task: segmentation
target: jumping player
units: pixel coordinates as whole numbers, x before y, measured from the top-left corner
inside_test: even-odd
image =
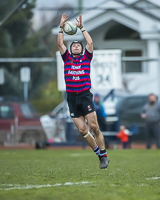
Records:
[[[64,62],[64,74],[66,86],[67,100],[70,112],[70,116],[72,117],[73,121],[77,128],[88,144],[98,156],[100,161],[100,166],[99,164],[100,169],[104,169],[108,167],[109,161],[105,147],[104,139],[103,135],[100,130],[98,125],[97,118],[93,102],[93,95],[90,91],[91,86],[90,73],[90,64],[93,54],[93,42],[91,37],[88,33],[83,26],[82,21],[82,17],[83,16],[79,15],[79,19],[76,18],[77,22],[77,26],[82,32],[87,44],[85,50],[83,48],[82,42],[77,41],[73,41],[70,46],[70,54],[63,42],[63,28],[65,21],[69,20],[66,14],[62,14],[60,22],[60,28],[57,41],[59,50],[61,54],[62,58]],[[87,120],[90,129],[94,135],[94,138],[88,130],[85,120]],[[83,49],[84,53],[83,55]]]

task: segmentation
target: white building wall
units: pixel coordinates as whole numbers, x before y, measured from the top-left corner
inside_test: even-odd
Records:
[[[123,77],[123,81],[127,82],[129,91],[133,94],[148,94],[153,92],[154,93],[159,96],[160,96],[160,77],[159,79],[160,73],[160,68],[159,61],[152,61],[148,62],[143,62],[143,67],[144,71],[140,73],[124,73],[122,77]],[[143,57],[154,58],[158,58],[159,56],[159,44],[158,40],[148,40],[150,41],[144,40],[118,40],[106,41],[102,38],[104,38],[104,31],[101,31],[101,29],[98,29],[98,32],[96,29],[93,33],[93,31],[90,33],[92,37],[94,44],[94,49],[121,49],[122,51],[131,50],[140,50],[142,51],[142,55]]]
[[[148,15],[143,13],[139,10],[129,9],[122,9],[115,11],[105,11],[96,9],[96,11],[91,11],[83,15],[83,19],[84,25],[87,31],[89,31],[94,43],[94,50],[105,49],[121,49],[122,51],[131,50],[140,50],[143,52],[142,56],[150,58],[160,58],[160,45],[159,47],[160,39],[160,32],[159,34],[160,26],[160,21]],[[139,73],[124,73],[122,82],[125,80],[127,82],[129,91],[133,94],[148,94],[152,92],[160,96],[160,61],[152,61],[148,62],[143,62],[143,72]],[[107,30],[110,29],[111,21],[115,21],[124,25],[140,33],[141,40],[116,40],[108,41],[104,40]],[[69,36],[65,35],[64,38],[67,41],[79,40],[83,40],[83,35],[79,30],[75,36]],[[109,1],[104,4],[104,8],[118,6],[124,6],[121,2],[113,1]],[[133,2],[140,6],[146,6],[150,3],[143,1],[130,0],[130,2],[134,1]],[[155,9],[156,10],[149,10],[147,11],[158,17],[160,16],[159,11]],[[148,2],[154,2],[155,4],[159,4],[157,0],[148,0]],[[129,4],[128,0],[124,1]],[[59,26],[56,30],[58,34],[58,31]],[[82,42],[85,44],[85,41]]]

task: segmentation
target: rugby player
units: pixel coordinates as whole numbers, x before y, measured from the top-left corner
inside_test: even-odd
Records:
[[[93,42],[91,37],[88,33],[83,26],[82,21],[82,17],[83,16],[79,15],[79,19],[76,18],[77,22],[77,26],[81,31],[85,39],[87,44],[84,50],[81,41],[73,41],[70,46],[70,53],[64,44],[63,39],[63,27],[68,18],[67,14],[62,14],[60,22],[60,28],[57,41],[58,47],[64,62],[64,75],[66,86],[67,100],[71,117],[72,117],[73,121],[77,128],[88,144],[98,156],[100,161],[99,165],[100,169],[104,169],[108,167],[109,161],[105,147],[104,138],[102,132],[100,131],[94,106],[93,101],[93,95],[90,91],[91,86],[90,73],[90,63],[92,59],[93,53]],[[94,138],[89,131],[86,124],[86,120],[91,131],[94,135]]]

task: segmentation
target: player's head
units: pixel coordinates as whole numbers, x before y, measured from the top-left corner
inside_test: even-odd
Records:
[[[79,41],[73,41],[70,46],[70,50],[71,54],[77,56],[75,55],[79,56],[77,55],[82,55],[83,53],[83,44]]]

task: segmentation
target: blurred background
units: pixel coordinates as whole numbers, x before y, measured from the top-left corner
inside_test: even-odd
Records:
[[[92,37],[94,44],[94,57],[92,63],[92,92],[100,95],[107,117],[107,132],[118,132],[120,123],[124,125],[135,133],[133,140],[138,141],[144,141],[144,122],[140,116],[141,108],[147,101],[149,93],[154,93],[158,98],[160,95],[160,81],[159,77],[160,73],[160,2],[156,0],[72,0],[67,1],[62,0],[1,0],[0,3],[0,144],[17,144],[22,143],[35,144],[36,141],[46,141],[50,143],[59,142],[76,141],[78,134],[69,116],[68,108],[65,99],[65,89],[63,77],[63,63],[58,53],[57,42],[57,36],[59,29],[59,24],[62,13],[66,13],[70,21],[74,21],[78,14],[82,14],[84,25]],[[86,45],[82,35],[79,30],[75,36],[64,35],[65,45],[68,47],[73,40],[80,40]]]

